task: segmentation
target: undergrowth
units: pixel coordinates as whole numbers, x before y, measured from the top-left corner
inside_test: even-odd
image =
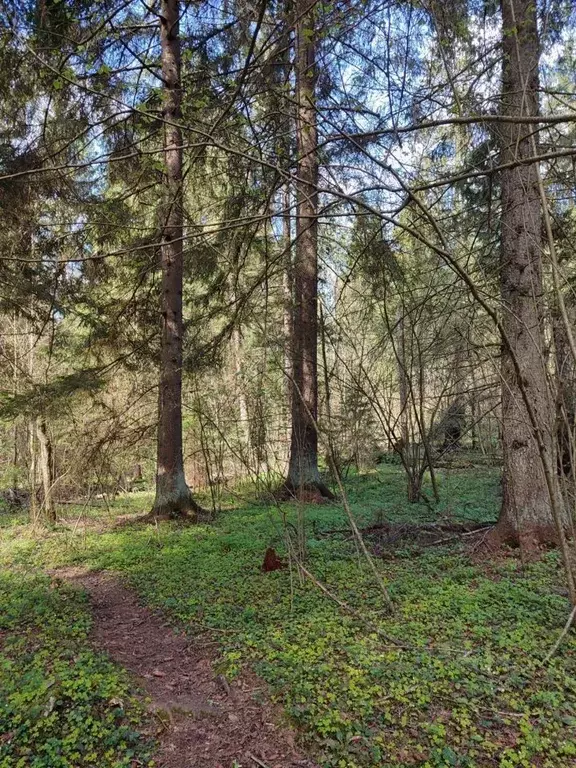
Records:
[[[63,585],[51,588],[47,577],[0,572],[0,768],[123,768],[149,764],[149,744],[136,730],[141,718],[141,711],[131,692],[127,677],[103,656],[94,652],[86,642],[91,619],[85,601],[79,592]]]
[[[539,562],[523,567],[513,554],[489,562],[476,559],[457,541],[436,548],[407,543],[378,548],[378,564],[396,606],[394,615],[386,615],[384,601],[350,537],[345,534],[346,517],[338,504],[307,507],[307,568],[355,613],[347,615],[312,583],[289,569],[263,574],[260,568],[266,546],[284,552],[283,514],[289,523],[296,519],[295,507],[236,501],[212,526],[177,527],[172,525],[62,529],[40,538],[10,529],[0,557],[15,570],[78,562],[123,573],[148,603],[158,608],[193,635],[207,633],[222,643],[221,671],[232,678],[247,663],[255,666],[327,768],[445,767],[554,768],[576,765],[576,642],[569,636],[547,666],[542,662],[566,620],[569,608],[556,553],[547,553]],[[495,518],[499,480],[493,469],[440,473],[442,501],[438,507],[406,504],[404,477],[399,469],[388,465],[376,473],[348,479],[350,499],[361,525],[383,520],[403,522],[444,520],[483,522]]]

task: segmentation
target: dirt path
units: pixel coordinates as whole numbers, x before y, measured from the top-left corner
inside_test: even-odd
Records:
[[[315,764],[296,747],[294,732],[281,719],[281,711],[266,700],[264,684],[251,674],[244,674],[231,685],[213,671],[215,644],[191,645],[190,639],[174,632],[157,613],[140,604],[134,593],[112,574],[87,572],[79,569],[65,569],[52,574],[86,589],[91,601],[94,621],[92,635],[93,643],[131,673],[150,697],[160,748],[156,758],[158,768],[315,768]]]

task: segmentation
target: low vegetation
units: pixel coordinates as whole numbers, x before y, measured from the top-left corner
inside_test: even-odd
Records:
[[[127,676],[89,646],[87,639],[91,621],[87,604],[82,594],[63,583],[53,582],[46,576],[21,569],[9,574],[3,569],[0,573],[0,767],[5,768],[71,768],[75,766],[97,766],[101,768],[128,768],[137,764],[148,764],[150,745],[137,729],[142,715],[141,705],[136,699]]]
[[[82,598],[61,585],[49,590],[45,579],[33,574],[68,563],[121,572],[147,603],[160,609],[178,626],[221,643],[220,671],[232,680],[244,665],[253,665],[326,768],[361,768],[391,766],[462,767],[565,766],[576,761],[576,641],[568,636],[547,664],[543,661],[558,637],[569,611],[557,552],[546,553],[537,561],[523,567],[513,550],[492,560],[474,556],[481,536],[439,535],[432,540],[402,536],[403,524],[436,521],[476,523],[496,519],[499,488],[498,475],[492,468],[440,472],[443,503],[439,511],[404,502],[404,476],[397,466],[387,466],[348,481],[349,498],[362,526],[375,528],[365,536],[395,603],[393,616],[386,613],[384,600],[347,530],[346,517],[340,504],[312,505],[306,508],[307,570],[350,610],[329,598],[317,584],[288,567],[267,574],[260,570],[265,549],[271,545],[287,560],[284,531],[296,524],[297,506],[283,509],[245,494],[242,502],[231,500],[214,525],[187,526],[163,523],[154,528],[125,520],[117,527],[114,516],[148,508],[145,493],[119,498],[111,512],[84,514],[38,537],[26,526],[5,527],[0,558],[14,575],[2,577],[4,648],[1,768],[29,764],[17,761],[34,752],[33,766],[128,765],[135,750],[146,751],[145,741],[132,730],[131,718],[137,715],[122,675],[85,647],[89,618]],[[382,521],[392,522],[399,537],[390,544]]]

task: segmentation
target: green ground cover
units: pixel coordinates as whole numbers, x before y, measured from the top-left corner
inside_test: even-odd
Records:
[[[563,627],[569,610],[557,554],[547,552],[539,562],[523,567],[514,555],[485,562],[456,542],[431,548],[405,540],[391,548],[373,540],[379,569],[386,580],[397,610],[387,616],[383,598],[349,536],[325,532],[346,527],[346,517],[340,504],[307,507],[307,568],[357,615],[347,615],[312,583],[287,569],[266,574],[259,570],[266,546],[284,552],[283,514],[275,505],[247,497],[242,501],[236,496],[214,524],[180,528],[174,525],[113,527],[108,512],[99,526],[94,515],[77,525],[61,526],[43,537],[15,525],[3,529],[0,563],[14,574],[34,573],[47,567],[73,563],[114,570],[124,575],[149,604],[162,609],[173,622],[194,634],[210,633],[222,646],[221,670],[232,677],[245,664],[254,665],[327,768],[378,768],[407,766],[479,768],[516,766],[561,768],[576,764],[576,642],[569,636],[548,665],[541,663]],[[363,526],[381,520],[416,523],[436,520],[483,521],[495,518],[498,502],[498,473],[488,468],[439,473],[442,501],[437,507],[406,504],[401,469],[386,465],[377,472],[348,479],[351,505]],[[115,504],[117,514],[149,508],[150,498],[140,493]],[[296,521],[296,506],[283,506],[288,523]]]
[[[3,571],[0,575],[0,768],[72,768],[76,766],[92,766],[100,768],[129,768],[137,758],[143,766],[149,764],[150,746],[137,730],[142,714],[126,676],[102,655],[94,652],[86,642],[91,619],[84,595],[62,584],[54,586],[46,576]]]

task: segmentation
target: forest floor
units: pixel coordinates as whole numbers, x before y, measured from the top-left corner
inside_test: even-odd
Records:
[[[155,759],[160,768],[220,768],[224,766],[258,764],[285,766],[285,768],[314,768],[314,763],[304,758],[295,747],[295,735],[265,698],[254,696],[263,690],[261,682],[246,670],[230,684],[222,675],[215,674],[217,652],[213,640],[192,642],[184,633],[174,631],[161,614],[143,605],[132,591],[114,575],[102,571],[92,572],[75,566],[54,571],[52,577],[77,586],[88,594],[92,616],[91,644],[123,667],[140,686],[146,697],[148,711],[155,717],[157,748]]]
[[[134,767],[144,765],[236,768],[311,765],[301,750],[325,768],[551,767],[576,766],[576,639],[571,632],[547,664],[544,658],[559,636],[570,611],[557,552],[544,552],[537,562],[523,565],[513,551],[489,559],[480,546],[482,533],[463,537],[445,530],[456,523],[476,524],[494,521],[498,505],[498,472],[486,467],[442,469],[439,474],[441,501],[435,506],[405,503],[405,482],[399,467],[385,466],[347,481],[349,500],[360,525],[371,529],[366,539],[395,605],[394,614],[387,614],[382,594],[350,535],[341,503],[306,506],[306,567],[313,580],[289,568],[263,574],[261,566],[265,549],[271,545],[285,559],[285,530],[293,531],[299,511],[297,506],[258,501],[250,489],[235,489],[214,524],[182,527],[174,524],[140,525],[135,518],[151,504],[143,492],[118,499],[111,508],[66,509],[66,518],[50,532],[33,531],[22,519],[0,513],[0,768]],[[414,524],[445,524],[435,535],[415,535]],[[183,743],[196,745],[185,763],[178,750]],[[297,729],[299,749],[287,720]]]

